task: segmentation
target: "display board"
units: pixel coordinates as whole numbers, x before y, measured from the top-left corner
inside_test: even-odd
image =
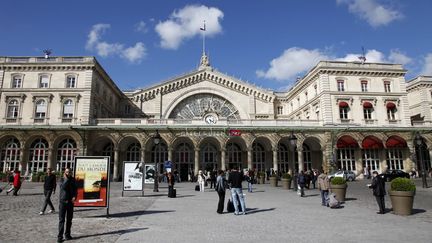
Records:
[[[74,175],[77,187],[77,196],[73,206],[80,207],[108,207],[109,193],[110,158],[103,156],[91,156],[81,157],[77,156],[75,158]]]
[[[155,164],[145,164],[145,176],[144,180],[145,184],[153,184],[154,182],[156,171],[156,169]]]
[[[123,164],[123,191],[142,191],[143,189],[144,178],[143,174],[144,170],[143,166],[144,162],[134,162],[124,161]]]

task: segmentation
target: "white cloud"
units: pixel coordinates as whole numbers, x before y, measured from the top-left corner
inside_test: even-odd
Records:
[[[148,31],[146,23],[143,21],[138,22],[135,26],[135,30],[136,32],[147,33]]]
[[[378,3],[378,0],[335,0],[339,4],[347,4],[350,12],[365,20],[373,27],[385,26],[394,21],[403,18],[403,14],[400,12],[389,7]]]
[[[423,68],[421,72],[421,75],[432,75],[432,53],[429,53],[424,59],[424,63]]]
[[[391,63],[394,63],[406,65],[412,62],[412,59],[403,53],[401,52],[397,49],[393,50],[391,50],[388,58]]]
[[[222,27],[220,23],[224,15],[222,11],[217,8],[204,6],[192,5],[188,5],[181,9],[172,13],[167,21],[160,22],[156,25],[155,30],[159,35],[161,39],[160,44],[162,48],[169,49],[178,49],[184,40],[192,38],[195,36],[200,34],[200,29],[203,25],[203,21],[206,20],[206,36],[210,36],[210,37],[222,32]]]
[[[133,63],[139,63],[146,55],[146,49],[143,43],[141,42],[137,42],[134,47],[130,47],[123,50],[121,56],[130,62]]]
[[[286,80],[292,80],[298,76],[302,76],[313,67],[318,64],[319,61],[330,60],[352,62],[360,62],[359,57],[363,54],[357,53],[351,53],[347,54],[343,57],[339,57],[326,51],[318,49],[313,49],[311,50],[298,47],[293,47],[284,51],[281,56],[271,60],[269,70],[256,70],[256,76],[264,78],[277,80],[281,81]],[[367,51],[365,55],[366,57],[366,62],[371,63],[390,63],[407,64],[412,62],[412,59],[396,49],[391,51],[388,58],[384,53],[374,49]],[[425,59],[425,73],[432,73],[432,52]]]
[[[96,51],[97,55],[104,57],[112,56],[116,55],[121,57],[127,60],[132,63],[138,63],[145,58],[146,54],[146,49],[143,43],[141,42],[136,43],[134,47],[125,47],[124,44],[118,43],[110,43],[101,40],[101,36],[111,27],[109,24],[97,24],[92,26],[90,33],[88,35],[88,39],[86,45],[86,49],[90,51]]]
[[[303,73],[308,70],[314,66],[320,61],[329,59],[329,57],[323,52],[317,49],[311,50],[301,48],[297,47],[293,47],[284,51],[284,52],[281,56],[274,59],[270,62],[270,68],[266,71],[260,70],[256,71],[257,76],[266,78],[271,79],[282,80],[286,80],[291,79],[297,76],[298,74]]]

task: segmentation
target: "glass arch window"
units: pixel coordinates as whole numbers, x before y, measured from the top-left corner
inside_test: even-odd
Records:
[[[312,170],[312,165],[311,152],[310,148],[307,144],[303,144],[303,150],[304,166],[304,171]]]
[[[29,167],[28,171],[32,173],[38,172],[41,171],[46,171],[48,160],[48,143],[45,139],[41,138],[38,138],[31,144],[29,154],[29,161],[28,165]]]
[[[72,100],[70,99],[66,100],[63,104],[63,118],[73,118],[74,109],[74,105]]]
[[[259,143],[255,142],[252,145],[252,164],[256,171],[266,171],[265,164],[266,156],[264,147]]]
[[[278,171],[287,173],[289,170],[289,151],[286,145],[281,143],[279,143],[278,148]]]
[[[403,153],[401,149],[402,148],[391,148],[387,149],[387,163],[388,169],[395,170],[402,170],[404,169],[403,160],[404,162]]]
[[[110,142],[104,146],[101,154],[103,155],[101,156],[106,156],[110,157],[110,175],[111,179],[114,171],[114,146],[112,142]]]
[[[129,161],[140,161],[140,157],[141,145],[138,143],[132,143],[127,147],[126,156],[126,160]]]
[[[20,159],[20,145],[19,141],[15,138],[10,138],[2,145],[1,152],[0,172],[12,171],[16,169],[19,169]]]
[[[337,155],[338,169],[345,170],[354,171],[356,170],[355,161],[355,149],[351,147],[345,147],[343,148],[339,148],[337,151]]]
[[[362,155],[363,153],[363,166],[372,170],[370,171],[380,171],[380,167],[379,150],[377,149],[364,149]]]
[[[242,167],[242,153],[240,148],[239,145],[238,145],[234,143],[228,143],[226,147],[226,157],[228,161],[228,168],[230,168],[237,167],[241,169]]]
[[[205,143],[202,147],[201,145],[201,157],[203,165],[203,169],[208,171],[210,170],[217,169],[218,153],[217,149],[213,144],[209,143]]]
[[[8,103],[7,112],[7,118],[11,118],[14,119],[18,117],[19,111],[19,102],[17,100],[13,99]]]
[[[158,145],[153,145],[152,149],[151,150],[151,162],[157,164],[155,163],[159,163],[159,172],[162,172],[163,170],[163,166],[164,162],[168,160],[168,148],[166,144],[166,143],[161,141]]]
[[[63,172],[66,168],[69,168],[73,170],[75,156],[77,155],[77,147],[76,142],[72,139],[68,138],[61,141],[58,146],[57,153],[57,171]]]

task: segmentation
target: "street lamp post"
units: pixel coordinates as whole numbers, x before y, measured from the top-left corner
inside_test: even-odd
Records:
[[[422,179],[422,186],[423,188],[427,188],[427,181],[425,167],[425,162],[423,159],[422,149],[423,147],[423,139],[418,131],[415,136],[415,142],[417,146],[419,154],[419,162],[421,167]]]
[[[297,174],[296,172],[297,168],[295,168],[295,152],[297,144],[297,138],[294,134],[294,132],[291,132],[291,134],[289,138],[290,146],[290,147],[292,151],[292,155],[294,167],[293,176],[294,183],[293,188],[294,191],[297,191]]]
[[[158,131],[157,129],[154,137],[153,138],[154,144],[156,145],[155,149],[157,149],[158,156],[155,156],[156,160],[155,161],[155,168],[154,183],[154,187],[153,192],[159,192],[158,187],[159,173],[158,175],[159,166],[159,162],[158,164],[161,155],[160,151],[160,147],[161,137]]]

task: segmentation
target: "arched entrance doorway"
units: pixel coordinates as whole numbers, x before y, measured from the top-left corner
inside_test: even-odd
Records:
[[[21,149],[20,148],[20,144],[17,138],[13,137],[9,138],[2,144],[1,149],[1,157],[0,170],[1,172],[12,171],[19,169],[20,163],[20,157],[21,159],[20,153]]]
[[[321,169],[322,165],[322,155],[321,146],[318,139],[314,137],[307,137],[303,143],[303,151],[304,171],[310,171],[313,169]]]
[[[380,156],[381,151],[383,151],[383,145],[381,141],[382,140],[380,140],[374,136],[367,136],[362,142],[362,160],[363,168],[367,168],[372,171],[377,171],[381,173],[383,169],[380,164]]]
[[[194,163],[194,151],[192,143],[189,139],[182,138],[178,142],[174,144],[174,154],[173,158],[174,168],[179,173],[180,181],[188,181],[188,174],[193,170],[194,166],[193,161]]]
[[[392,136],[387,139],[386,144],[386,154],[387,168],[393,170],[404,170],[405,166],[404,165],[404,160],[408,151],[409,152],[406,141],[402,138],[398,136]]]
[[[355,171],[356,169],[356,161],[355,152],[359,147],[357,141],[352,138],[351,136],[345,135],[341,137],[340,137],[337,142],[337,159],[336,163],[337,169],[344,170]]]

